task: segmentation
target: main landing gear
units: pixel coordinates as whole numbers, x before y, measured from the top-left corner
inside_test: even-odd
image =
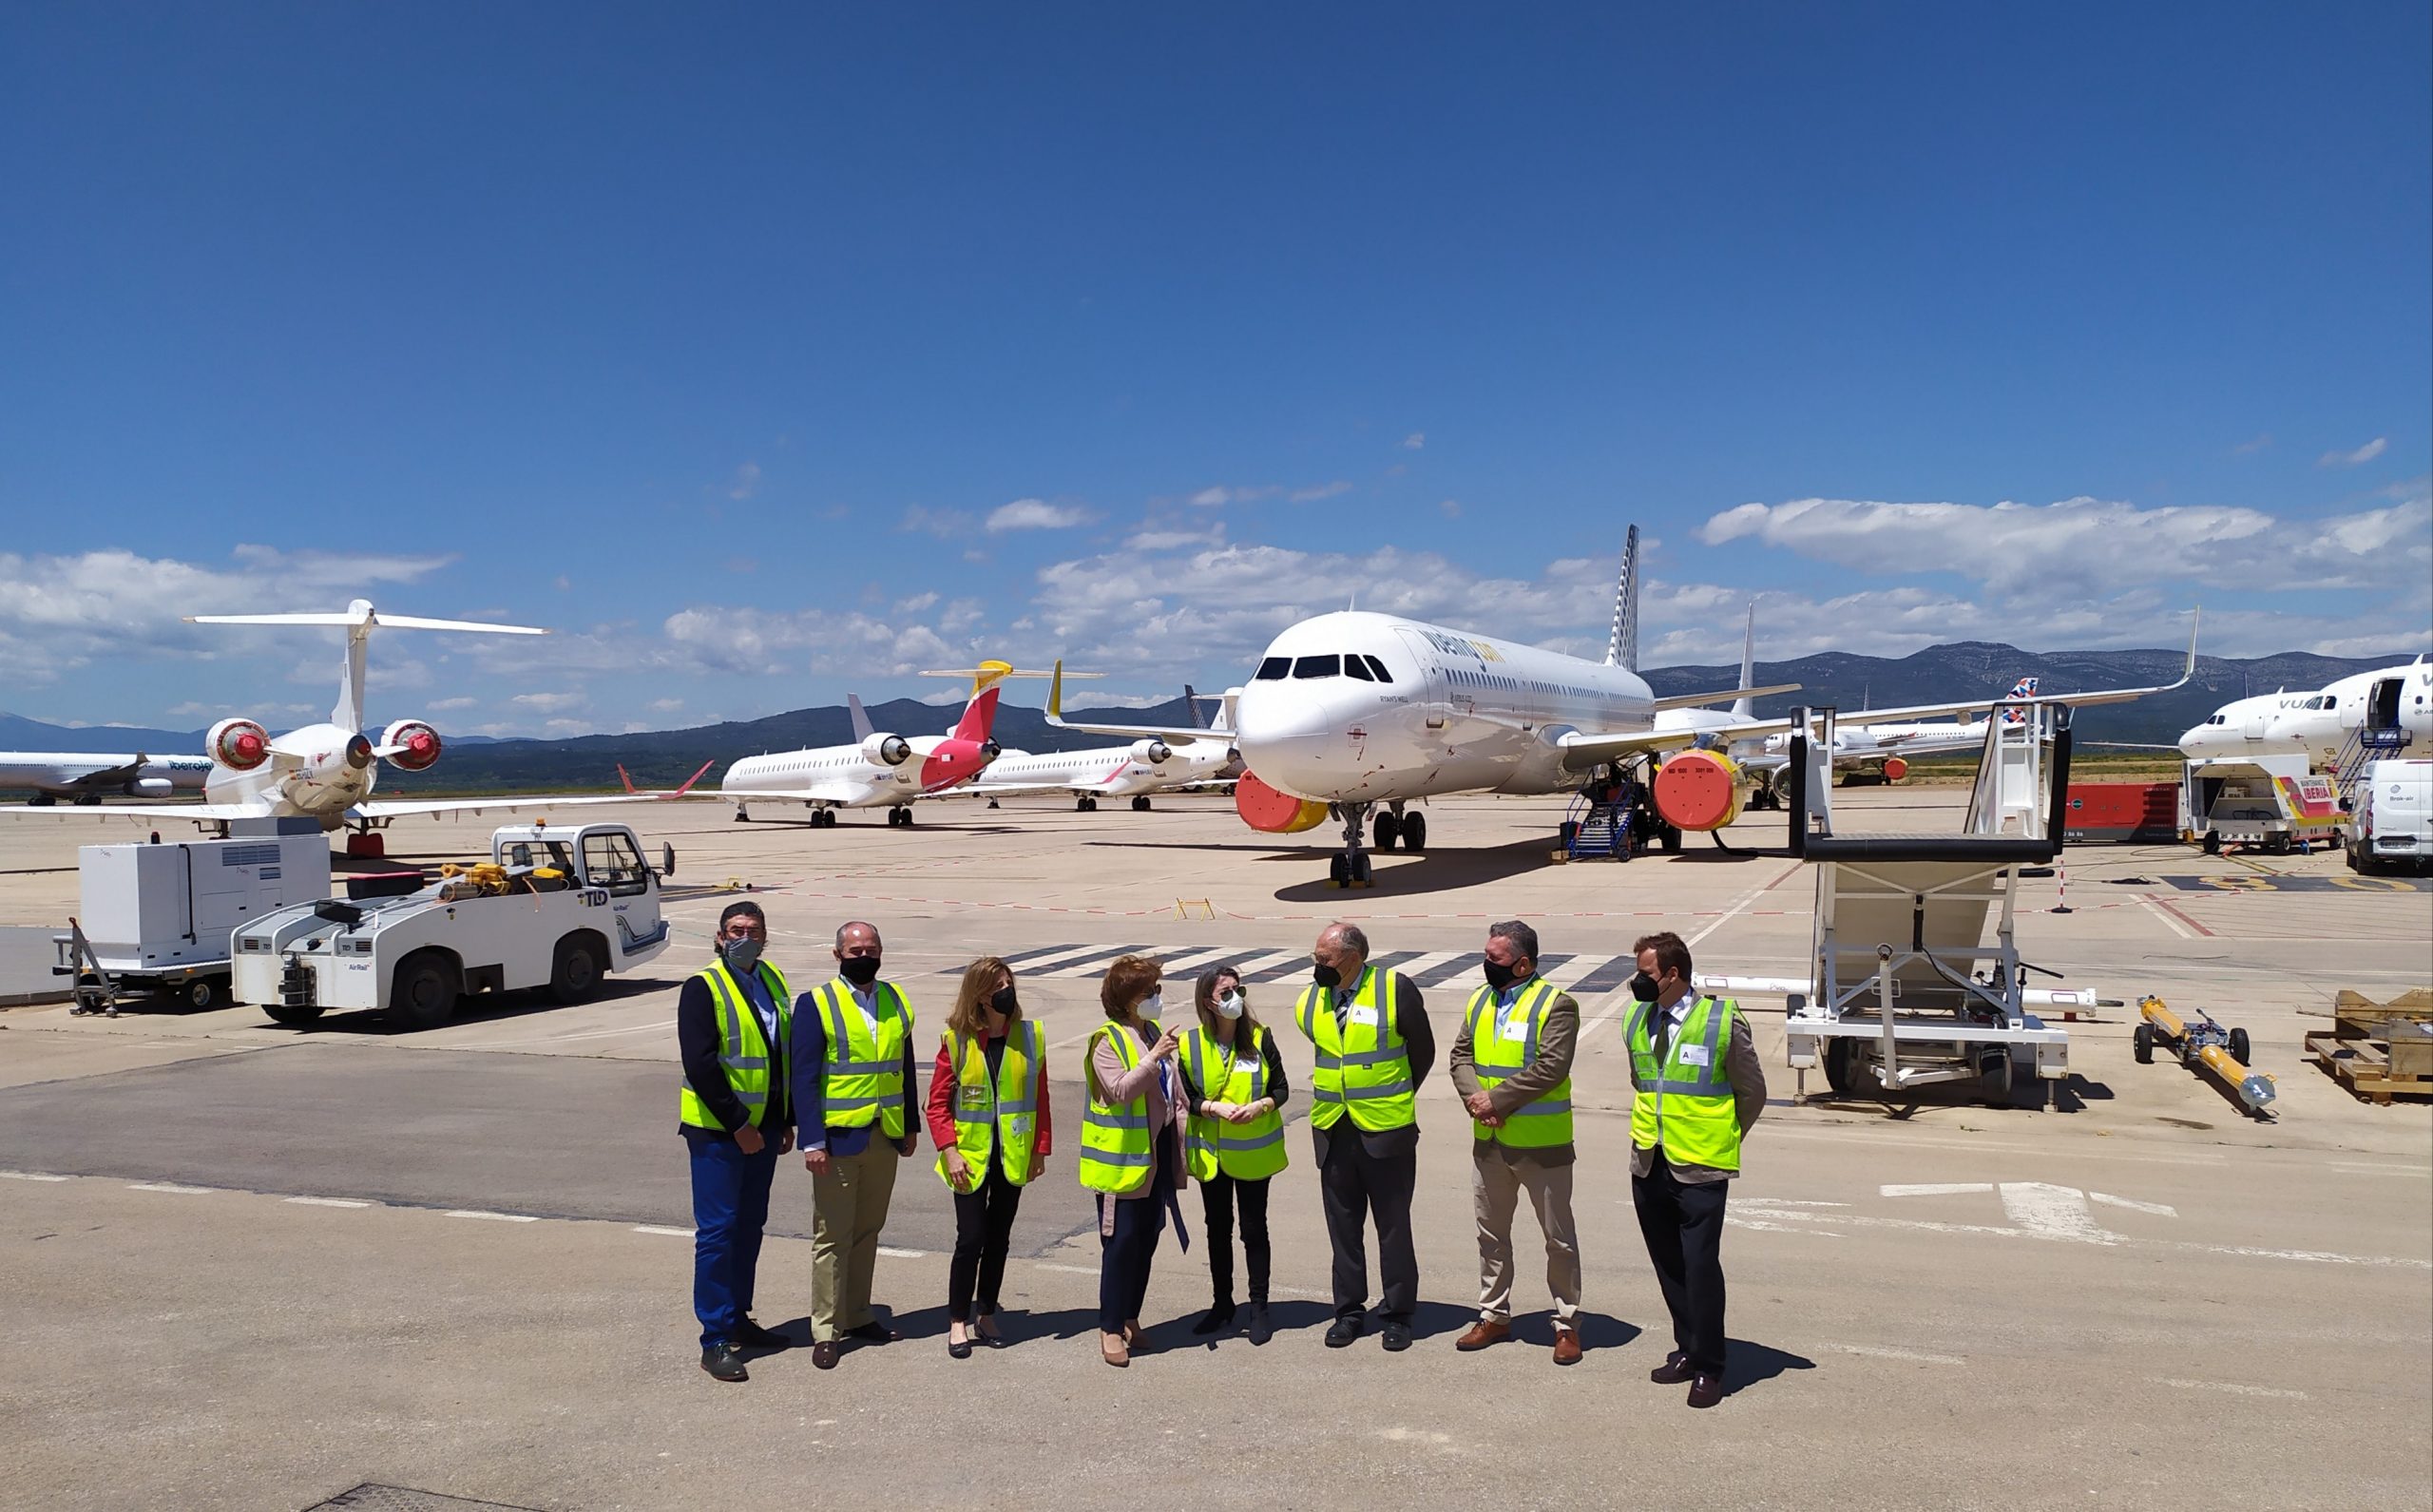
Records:
[[[1098,805],[1097,799],[1093,796],[1085,794],[1076,797],[1076,811],[1085,813],[1096,812]]]
[[[1152,808],[1151,798],[1146,794],[1138,794],[1131,799],[1131,808],[1133,812],[1150,812]]]
[[[1417,852],[1425,849],[1427,834],[1426,816],[1420,813],[1405,813],[1403,802],[1392,801],[1388,813],[1377,814],[1373,821],[1373,848],[1380,852],[1391,852],[1399,845],[1405,850]]]
[[[909,806],[899,805],[889,809],[888,821],[889,826],[911,827],[913,822],[912,812]]]
[[[823,828],[833,828],[838,823],[835,813],[833,809],[814,809],[809,822],[813,827]]]

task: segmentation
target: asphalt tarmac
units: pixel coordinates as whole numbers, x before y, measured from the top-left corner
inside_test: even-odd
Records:
[[[2133,1064],[2122,1009],[2072,1024],[2071,1079],[1999,1108],[1957,1093],[1903,1104],[1826,1097],[1784,1067],[1777,1003],[1750,1000],[1774,1096],[1731,1204],[1732,1396],[1703,1414],[1645,1379],[1670,1342],[1629,1204],[1615,956],[1652,927],[1691,936],[1702,969],[1797,972],[1812,890],[1763,814],[1714,848],[1616,865],[1547,866],[1556,805],[1482,799],[1434,805],[1430,854],[1384,858],[1373,892],[1326,890],[1321,851],[1250,835],[1217,801],[1162,802],[1158,813],[933,804],[915,830],[728,823],[716,806],[613,811],[679,852],[678,949],[578,1009],[507,998],[422,1035],[344,1016],[296,1031],[246,1008],[73,1020],[59,1006],[0,1012],[0,1414],[10,1426],[9,1506],[308,1508],[365,1483],[531,1508],[655,1507],[769,1502],[1236,1505],[1871,1505],[2427,1506],[2433,1449],[2433,1109],[2364,1105],[2298,1057],[2298,1041],[2341,986],[2383,998],[2433,978],[2433,892],[2345,885],[2335,858],[2210,859],[2177,847],[2074,848],[2065,915],[2038,882],[2021,930],[2030,957],[2114,998],[2152,991],[2249,1028],[2282,1095],[2265,1122],[2177,1063]],[[1282,1024],[1310,939],[1342,914],[1423,978],[1446,1044],[1489,919],[1529,918],[1588,1017],[1577,1084],[1587,1359],[1553,1368],[1532,1222],[1516,1223],[1523,1340],[1467,1356],[1450,1348],[1477,1301],[1467,1132],[1440,1066],[1421,1096],[1422,1340],[1408,1354],[1321,1348],[1329,1256],[1304,1130],[1274,1196],[1279,1336],[1263,1349],[1188,1334],[1208,1292],[1197,1195],[1185,1196],[1193,1250],[1161,1249],[1148,1311],[1159,1347],[1121,1372],[1097,1361],[1089,1204],[1071,1176],[1074,1084],[1107,950],[1147,945],[1184,976],[1221,957],[1252,965],[1254,1010]],[[674,1129],[673,999],[733,881],[770,909],[780,965],[813,978],[835,923],[872,918],[926,1026],[937,1024],[961,962],[985,949],[1020,957],[1024,997],[1053,1046],[1059,1158],[1026,1196],[1006,1292],[1013,1349],[952,1362],[941,1344],[948,1205],[925,1153],[902,1171],[877,1290],[911,1337],[815,1372],[804,1349],[756,1360],[750,1384],[720,1387],[694,1368],[683,1150]],[[121,835],[87,820],[0,834],[0,925],[53,925],[74,901],[73,845]],[[810,1179],[791,1161],[780,1171],[758,1312],[806,1336]],[[1948,824],[1952,793],[1847,793],[1882,826]],[[480,849],[486,825],[393,830],[393,850],[433,861]],[[1285,1030],[1292,1080],[1305,1083],[1308,1049]]]

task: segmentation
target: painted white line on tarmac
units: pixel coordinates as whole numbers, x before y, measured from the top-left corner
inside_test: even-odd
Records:
[[[1830,1348],[1848,1354],[1909,1362],[1964,1367],[1968,1363],[1963,1358],[1936,1353],[1887,1347],[1843,1344],[1833,1344]]]
[[[649,1234],[691,1238],[696,1237],[696,1230],[650,1225],[635,1225],[631,1232]]]
[[[1804,863],[1794,862],[1789,870],[1753,889],[1734,902],[1719,915],[1686,940],[1685,945],[1693,948],[1756,902],[1785,878],[1803,868]]]
[[[1791,1225],[1734,1215],[1727,1214],[1725,1220],[1727,1226],[1761,1232],[1777,1233],[1794,1233],[1837,1238],[1845,1236],[1830,1229],[1799,1228]],[[1817,1215],[1788,1213],[1779,1215],[1787,1217],[1822,1216]]]
[[[2262,1387],[2245,1383],[2218,1382],[2174,1378],[2153,1378],[2159,1384],[2178,1388],[2211,1390],[2249,1396],[2299,1401],[2310,1400],[2308,1394],[2300,1390]]]
[[[1993,1184],[1988,1182],[1953,1182],[1944,1183],[1886,1184],[1879,1187],[1880,1195],[1887,1197],[1924,1196],[1988,1193],[1994,1190]]]
[[[0,1171],[0,1177],[39,1182],[64,1182],[72,1178],[68,1176],[56,1174],[10,1171]]]
[[[285,1197],[284,1202],[292,1204],[348,1209],[364,1209],[374,1205],[366,1200],[303,1196]]]
[[[901,1259],[915,1259],[929,1257],[929,1252],[919,1250],[882,1246],[876,1248],[876,1254],[883,1256]]]
[[[129,1183],[128,1189],[133,1190],[182,1195],[210,1195],[215,1189],[163,1182],[151,1183]]]
[[[2137,1200],[2100,1192],[2092,1191],[2087,1195],[2096,1202],[2133,1211],[2166,1216],[2178,1216],[2175,1208],[2170,1205]]]
[[[2155,899],[2150,896],[2138,895],[2135,899],[2153,917],[2159,920],[2180,938],[2186,940],[2193,940],[2198,937],[2160,907]]]
[[[2433,1178],[2433,1168],[2401,1165],[2382,1166],[2342,1162],[2330,1162],[2330,1169],[2347,1175],[2358,1175],[2409,1177],[2421,1179]]]
[[[523,1223],[540,1222],[538,1215],[510,1214],[480,1210],[451,1210],[443,1215],[450,1217]]]
[[[1049,1262],[1035,1262],[1033,1269],[1083,1275],[1097,1275],[1101,1273],[1099,1268],[1070,1265]]]

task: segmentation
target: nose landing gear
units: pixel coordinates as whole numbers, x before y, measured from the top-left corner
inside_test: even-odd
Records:
[[[1372,887],[1373,879],[1370,857],[1362,849],[1363,833],[1369,811],[1373,805],[1369,802],[1336,804],[1335,811],[1343,823],[1344,852],[1330,859],[1330,881],[1334,887],[1349,889]],[[1389,823],[1394,816],[1383,813],[1378,820],[1381,827]]]

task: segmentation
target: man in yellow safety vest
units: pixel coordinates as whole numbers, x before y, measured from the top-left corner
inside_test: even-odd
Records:
[[[1763,1110],[1767,1089],[1748,1024],[1734,1001],[1702,995],[1692,988],[1693,957],[1681,937],[1668,931],[1642,938],[1635,945],[1638,969],[1624,1027],[1635,1094],[1631,1120],[1634,1206],[1671,1320],[1676,1349],[1650,1375],[1658,1384],[1689,1383],[1688,1406],[1710,1408],[1722,1399],[1725,1360],[1725,1284],[1718,1255],[1729,1181],[1740,1170],[1742,1139]]]

